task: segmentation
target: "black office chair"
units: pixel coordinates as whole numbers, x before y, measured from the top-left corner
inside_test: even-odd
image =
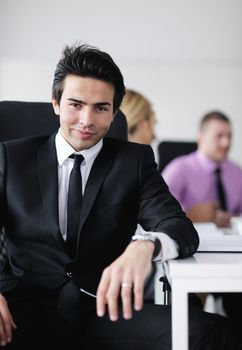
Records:
[[[170,162],[175,158],[182,155],[188,154],[196,150],[197,148],[197,143],[192,141],[163,141],[159,143],[158,148],[158,167],[160,172],[162,172],[166,165]],[[164,304],[168,306],[171,302],[171,288],[168,281],[167,277],[165,275],[160,278],[160,282],[164,283],[163,284],[164,300]],[[192,296],[189,298],[192,299]]]
[[[59,126],[59,118],[55,114],[51,103],[47,102],[33,102],[11,101],[0,101],[0,142],[3,141],[25,137],[29,136],[46,135],[51,134],[57,130]],[[127,140],[128,136],[128,130],[126,116],[119,110],[116,115],[106,136],[107,137],[112,137]]]
[[[194,142],[190,141],[163,141],[159,143],[158,148],[158,163],[159,171],[162,172],[165,167],[170,161],[179,156],[182,155],[188,154],[197,149],[197,144],[194,140]]]

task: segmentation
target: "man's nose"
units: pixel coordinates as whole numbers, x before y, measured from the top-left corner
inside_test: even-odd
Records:
[[[84,125],[87,126],[93,125],[93,114],[90,108],[85,108],[80,112],[79,119],[79,123]]]

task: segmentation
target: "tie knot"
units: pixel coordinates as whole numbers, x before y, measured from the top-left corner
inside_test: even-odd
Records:
[[[68,157],[74,159],[74,164],[80,165],[84,159],[83,155],[79,154],[73,154]]]
[[[215,171],[216,174],[220,174],[221,172],[221,168],[219,167],[217,167]]]

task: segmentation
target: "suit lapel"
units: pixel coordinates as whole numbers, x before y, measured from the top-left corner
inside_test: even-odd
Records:
[[[57,242],[63,247],[64,245],[64,241],[60,232],[59,227],[58,200],[58,168],[55,144],[55,135],[52,135],[47,141],[37,152],[37,161],[43,204],[47,219],[50,227],[50,231]],[[114,145],[109,145],[109,139],[104,139],[103,146],[94,163],[91,170],[86,186],[83,199],[82,213],[81,214],[79,229],[78,241],[79,243],[80,234],[83,226],[89,214],[98,193],[107,174],[110,169],[113,162],[115,151]]]
[[[79,235],[83,225],[88,216],[93,205],[100,188],[103,182],[106,177],[106,175],[110,169],[113,162],[114,156],[114,147],[108,147],[108,140],[104,139],[103,146],[94,163],[91,170],[86,186],[84,194],[82,211],[81,215]]]
[[[55,145],[55,135],[52,135],[37,151],[37,164],[39,176],[40,186],[45,213],[49,224],[50,230],[54,237],[57,242],[63,244],[63,239],[59,229],[58,199],[58,180],[57,159]]]

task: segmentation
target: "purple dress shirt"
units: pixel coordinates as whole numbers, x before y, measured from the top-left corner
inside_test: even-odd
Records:
[[[178,199],[184,211],[186,211],[195,205],[218,200],[216,192],[215,175],[215,169],[217,168],[217,164],[206,157],[200,152],[198,150],[187,155],[177,157],[166,166],[162,173],[162,175],[169,187],[172,194]],[[226,160],[220,164],[222,179],[226,193],[228,211],[233,215],[238,215],[242,214],[242,169],[233,162],[229,160]]]

